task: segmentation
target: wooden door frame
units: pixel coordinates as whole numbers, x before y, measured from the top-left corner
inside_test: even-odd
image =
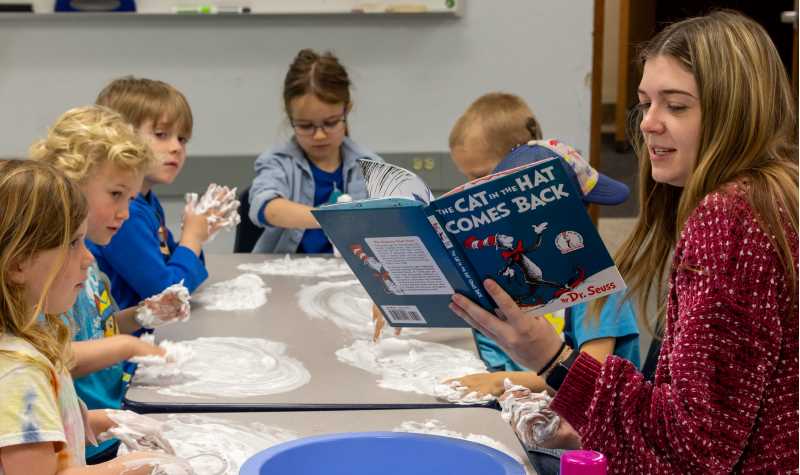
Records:
[[[601,135],[602,113],[602,80],[605,4],[605,0],[594,0],[594,11],[593,32],[591,85],[590,130],[589,163],[598,171],[601,166],[601,159],[600,154],[602,137]],[[589,208],[589,214],[596,227],[599,216],[599,207],[592,204]]]

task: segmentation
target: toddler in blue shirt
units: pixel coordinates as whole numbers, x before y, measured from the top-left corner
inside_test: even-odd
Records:
[[[597,172],[572,148],[554,140],[542,141],[541,127],[526,103],[519,96],[498,92],[484,95],[477,99],[457,121],[452,130],[449,141],[452,159],[459,170],[471,180],[493,173],[535,162],[540,158],[553,156],[553,150],[562,157],[577,186],[583,193],[584,202],[611,205],[624,202],[630,196],[627,186]],[[621,294],[614,294],[607,301],[598,319],[585,316],[589,305],[579,304],[557,313],[545,315],[573,348],[579,348],[602,362],[610,354],[621,356],[639,365],[638,327],[631,302],[621,301]],[[477,348],[490,373],[468,375],[457,379],[467,392],[500,396],[504,391],[503,381],[507,378],[515,383],[539,392],[546,389],[545,383],[539,376],[514,362],[495,342],[478,331],[474,331]],[[514,153],[508,154],[512,149],[527,142]]]

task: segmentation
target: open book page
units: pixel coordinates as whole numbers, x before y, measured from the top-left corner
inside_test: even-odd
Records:
[[[368,195],[371,199],[393,197],[402,197],[414,199],[425,204],[432,202],[433,194],[419,176],[401,167],[387,163],[362,159],[358,161],[365,179]]]

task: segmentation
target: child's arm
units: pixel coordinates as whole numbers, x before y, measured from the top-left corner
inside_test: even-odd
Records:
[[[159,225],[151,209],[132,205],[130,217],[123,227],[119,230],[110,244],[101,248],[103,257],[119,276],[141,297],[146,297],[160,293],[166,288],[183,280],[187,289],[192,292],[209,276],[204,264],[193,250],[183,245],[176,246],[166,263],[160,248],[160,244],[157,234]]]
[[[94,431],[94,439],[91,439],[87,428],[87,441],[95,441],[102,442],[116,438],[131,452],[139,450],[162,452],[169,455],[175,455],[175,450],[164,434],[165,428],[164,422],[147,416],[138,414],[128,410],[103,409],[88,412],[89,427]]]
[[[135,337],[128,335],[117,335],[96,340],[80,341],[73,341],[72,345],[75,361],[75,365],[71,372],[72,376],[76,378],[90,374],[136,356],[147,356],[154,355],[161,356],[165,355],[165,350]]]
[[[184,214],[182,224],[182,234],[178,245],[191,249],[198,257],[202,251],[202,247],[210,236],[210,232],[207,213],[200,214],[195,212],[188,206],[184,208]]]
[[[116,425],[112,419],[107,414],[106,409],[95,409],[87,411],[87,418],[89,427],[84,431],[88,434],[90,428],[95,437],[96,437],[105,432]]]
[[[612,337],[605,337],[603,338],[599,338],[587,341],[580,347],[580,351],[588,354],[601,363],[605,363],[608,356],[613,354],[616,343],[616,338]]]
[[[540,392],[547,389],[546,382],[533,371],[501,371],[492,373],[480,373],[452,379],[459,381],[466,389],[464,393],[477,392],[481,395],[489,394],[500,396],[505,391],[503,381],[507,378],[515,384],[529,388],[532,392]],[[585,352],[601,363],[605,362],[606,358],[614,352],[616,340],[613,336],[586,341],[580,348],[581,352]]]
[[[281,154],[264,153],[255,161],[255,169],[256,175],[251,186],[249,194],[250,206],[250,218],[253,223],[262,227],[269,226],[284,228],[314,229],[321,227],[310,212],[311,206],[292,201],[288,197],[294,196],[293,189],[296,185],[291,179],[293,163],[291,158]]]
[[[136,320],[135,318],[138,307],[134,306],[117,312],[114,317],[116,321],[119,331],[124,334],[132,334],[136,331],[142,328]]]
[[[87,466],[75,466],[58,470],[58,457],[53,442],[42,442],[38,443],[29,443],[3,447],[0,451],[0,459],[5,475],[121,475],[150,475],[159,462],[181,464],[180,459],[156,453],[150,453],[136,452],[117,457],[114,460],[97,465]]]
[[[272,226],[284,228],[315,229],[321,227],[310,211],[314,207],[294,202],[285,198],[273,198],[265,207],[263,219]]]
[[[526,387],[535,392],[540,392],[546,389],[544,380],[531,371],[500,371],[491,373],[479,373],[451,379],[447,381],[457,381],[466,388],[463,392],[467,394],[471,392],[476,392],[481,396],[488,394],[498,397],[505,392],[504,381],[506,378],[511,380],[514,384]]]

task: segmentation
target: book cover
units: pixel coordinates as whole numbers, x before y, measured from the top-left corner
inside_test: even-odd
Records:
[[[459,187],[431,203],[450,238],[462,248],[479,279],[493,278],[522,306],[543,314],[626,289],[625,285],[585,208],[579,191],[573,186],[560,159],[550,158],[534,164],[506,171]]]
[[[454,292],[465,294],[478,301],[485,292],[476,293],[477,281],[469,283],[430,223],[423,203],[412,199],[400,198],[383,198],[322,207],[312,212],[372,299],[379,307],[389,323],[394,326],[462,327],[468,326],[450,311],[448,306]]]
[[[552,158],[467,183],[428,203],[425,198],[431,194],[417,176],[397,166],[366,161],[362,164],[371,198],[355,202],[323,206],[312,211],[324,230],[392,326],[467,327],[466,323],[448,309],[453,292],[462,293],[489,310],[496,307],[482,287],[483,278],[493,278],[523,307],[540,315],[623,290],[625,285],[585,209],[579,192],[570,181],[560,159]]]

